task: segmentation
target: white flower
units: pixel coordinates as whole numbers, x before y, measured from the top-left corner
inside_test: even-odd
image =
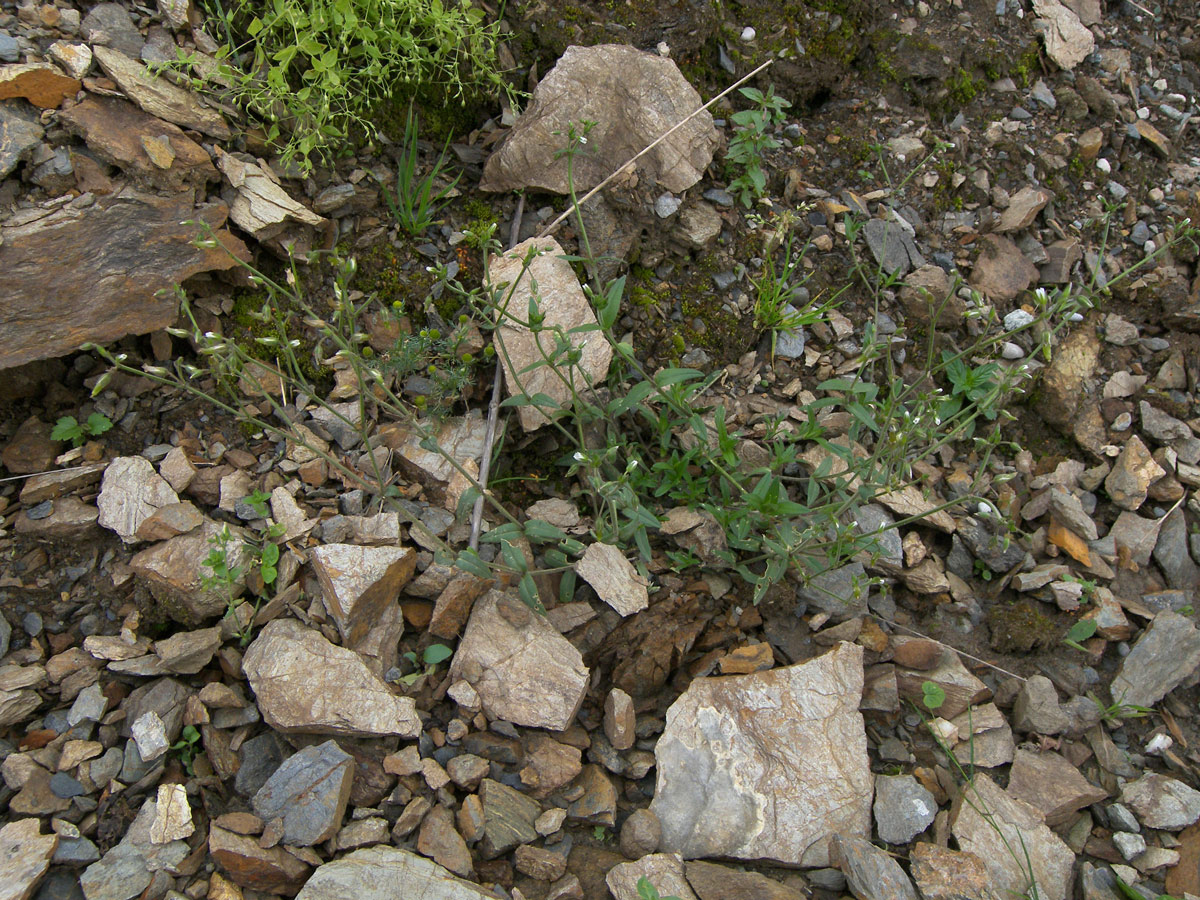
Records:
[[[584,462],[586,458],[582,452],[576,451],[573,455],[573,459],[577,462]]]

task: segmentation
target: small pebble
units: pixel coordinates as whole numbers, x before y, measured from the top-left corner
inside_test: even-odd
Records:
[[[1022,309],[1017,309],[1006,314],[1003,321],[1005,330],[1011,332],[1030,326],[1035,321],[1035,317],[1030,313]]]
[[[1119,414],[1113,421],[1111,425],[1112,430],[1120,432],[1128,430],[1132,422],[1132,415],[1127,411]]]
[[[681,200],[669,193],[664,193],[655,200],[654,206],[655,212],[659,218],[667,218],[675,214],[678,210],[681,204]]]
[[[741,40],[744,42],[750,42],[755,40],[756,36],[756,31],[753,27],[747,26],[741,31]]]
[[[22,618],[22,625],[27,634],[31,637],[36,637],[42,633],[44,625],[42,616],[36,612],[29,612]]]
[[[1015,360],[1023,358],[1026,352],[1017,344],[1013,342],[1004,342],[1002,345],[1002,358],[1010,360]]]

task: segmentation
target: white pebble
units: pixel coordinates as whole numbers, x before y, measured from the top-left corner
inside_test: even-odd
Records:
[[[750,42],[756,39],[756,31],[753,27],[747,26],[741,31],[741,40],[744,42]]]
[[[1096,167],[1101,171],[1107,174],[1111,172],[1111,165],[1107,159],[1101,157],[1096,159]]]
[[[1006,331],[1012,332],[1029,326],[1035,321],[1035,317],[1030,313],[1022,309],[1015,309],[1004,316],[1004,326]]]
[[[1009,360],[1015,360],[1023,358],[1026,352],[1017,344],[1013,342],[1004,342],[1002,345],[1002,358]]]
[[[665,58],[670,56],[670,46],[664,41],[660,41],[655,48],[660,56]]]

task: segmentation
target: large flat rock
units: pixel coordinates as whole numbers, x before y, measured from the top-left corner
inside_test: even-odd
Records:
[[[491,590],[475,602],[468,624],[453,661],[450,674],[453,681],[465,680],[472,685],[489,717],[508,721],[518,725],[561,731],[571,724],[585,696],[589,673],[578,650],[551,626],[545,618],[534,613],[514,596],[498,590]]]
[[[493,900],[494,896],[479,886],[456,877],[437,863],[404,849],[378,845],[355,851],[337,860],[324,864],[313,873],[297,896],[297,900],[392,900],[399,897],[420,900]]]
[[[0,272],[4,273],[5,289],[0,295],[0,369],[72,352],[85,342],[108,343],[130,334],[146,334],[174,323],[178,312],[173,286],[200,272],[229,269],[238,263],[225,248],[243,257],[247,251],[243,244],[223,229],[229,208],[220,200],[194,209],[190,196],[155,196],[128,188],[115,195],[95,199],[90,205],[70,204],[35,221],[0,227]],[[215,230],[222,247],[198,248],[189,243],[201,233],[197,226],[182,224],[187,220],[202,220]]]
[[[863,719],[858,710],[863,688],[862,647],[843,643],[827,654],[808,663],[742,676],[696,679],[668,711],[665,730],[656,747],[657,780],[652,809],[662,822],[662,848],[690,858],[717,857],[776,860],[782,863],[807,866],[829,866],[829,836],[836,832],[868,838],[871,821],[872,775],[869,768]]]
[[[396,696],[382,680],[373,674],[355,652],[332,644],[319,633],[292,619],[276,619],[265,626],[247,651],[242,665],[266,722],[279,731],[364,737],[393,735],[416,738],[422,729],[412,698]]]

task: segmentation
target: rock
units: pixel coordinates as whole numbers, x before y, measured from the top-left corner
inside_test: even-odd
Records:
[[[537,840],[538,835],[534,824],[541,811],[539,803],[508,786],[486,777],[481,783],[479,794],[483,807],[485,819],[485,832],[480,847],[486,858],[492,858],[508,852],[520,844],[529,843]]]
[[[1180,863],[1168,870],[1166,878],[1166,890],[1170,895],[1180,897],[1187,893],[1196,894],[1200,889],[1200,825],[1191,825],[1178,834],[1179,841]]]
[[[195,631],[178,633],[170,638],[154,642],[154,650],[166,669],[177,674],[196,674],[209,663],[221,643],[221,629],[216,627]]]
[[[689,861],[684,864],[685,875],[691,887],[700,900],[802,900],[805,894],[758,873],[741,871],[725,866],[699,861]]]
[[[208,852],[212,859],[227,873],[232,881],[241,887],[264,892],[293,895],[305,884],[310,866],[281,847],[261,848],[256,838],[241,835],[212,824],[209,831]]]
[[[1067,731],[1070,725],[1070,720],[1061,708],[1056,690],[1053,683],[1044,675],[1034,675],[1024,682],[1014,705],[1013,714],[1013,724],[1018,731],[1029,733],[1052,735]]]
[[[935,320],[938,325],[948,328],[957,327],[965,310],[964,301],[952,294],[949,275],[940,266],[927,264],[918,268],[907,277],[899,289],[899,297],[908,316],[920,322]]]
[[[998,301],[1011,300],[1027,288],[1038,276],[1038,271],[1033,264],[1010,239],[994,234],[983,235],[979,242],[980,250],[970,277],[970,284],[991,300]]]
[[[204,563],[214,546],[214,538],[226,527],[207,519],[200,528],[158,544],[140,552],[130,560],[130,567],[136,576],[147,582],[155,597],[173,619],[187,625],[196,625],[205,620],[224,613],[230,600],[240,596],[246,589],[242,575],[230,585],[204,585],[213,572]],[[227,547],[227,561],[230,566],[242,567],[246,558],[241,529],[229,527],[232,538]]]
[[[1006,895],[994,893],[991,888],[989,873],[983,860],[974,854],[948,849],[935,844],[922,842],[913,845],[909,850],[910,871],[924,900],[961,900],[966,897],[975,900],[999,900]]]
[[[911,775],[887,776],[878,774],[875,779],[875,797],[873,810],[878,838],[888,844],[906,844],[923,831],[933,822],[938,810],[937,802],[931,793]]]
[[[142,51],[144,42],[126,7],[117,2],[101,2],[92,8],[80,23],[79,33],[90,42],[112,48],[134,58],[138,58]]]
[[[514,865],[517,871],[532,878],[549,883],[557,881],[566,874],[567,860],[565,854],[523,844],[514,851]]]
[[[1188,547],[1188,534],[1183,509],[1177,509],[1162,520],[1159,535],[1153,551],[1153,558],[1166,577],[1167,583],[1171,588],[1188,591],[1195,590],[1200,584],[1200,568],[1190,555]]]
[[[1048,191],[1026,186],[1011,197],[1009,206],[1002,214],[994,230],[1001,233],[1021,230],[1032,225],[1038,214],[1054,196]]]
[[[463,573],[453,578],[437,596],[431,616],[428,629],[431,634],[448,640],[458,637],[468,620],[475,601],[494,585],[494,581]]]
[[[526,743],[524,764],[519,773],[521,781],[535,798],[542,799],[571,782],[582,771],[581,750],[558,741],[546,735],[536,734],[531,736]]]
[[[878,897],[894,898],[894,900],[918,900],[917,895],[908,877],[894,859],[864,838],[836,833],[830,841],[831,860],[842,869],[851,892],[860,900],[873,900]]]
[[[170,747],[170,742],[167,736],[165,725],[157,713],[150,711],[138,717],[130,727],[132,736],[137,746],[138,754],[142,761],[149,763],[164,755]]]
[[[267,241],[281,234],[290,221],[316,227],[323,225],[327,221],[293,199],[258,165],[242,161],[218,148],[217,165],[238,194],[230,207],[230,219],[260,241]]]
[[[0,66],[0,100],[24,98],[34,105],[46,109],[58,108],[66,97],[76,94],[81,88],[80,80],[63,75],[54,65],[43,63],[27,63]]]
[[[897,687],[901,697],[915,704],[922,704],[924,693],[923,685],[928,680],[940,687],[945,692],[945,701],[937,712],[944,718],[951,719],[965,712],[969,706],[985,702],[991,695],[986,685],[972,674],[963,664],[956,653],[947,649],[933,669],[912,671],[901,668],[896,669]],[[920,639],[896,637],[893,642],[898,646],[908,641]]]
[[[985,774],[976,773],[972,787],[966,787],[951,812],[951,830],[961,849],[982,859],[991,877],[992,889],[1002,896],[1012,893],[1023,894],[1031,887],[1030,873],[1042,900],[1067,900],[1074,862],[1074,854],[1043,822],[1040,812],[1025,802],[1011,797],[1003,791]]]
[[[393,603],[415,572],[416,554],[411,548],[391,547],[361,547],[344,544],[329,544],[314,549],[310,555],[314,570],[320,580],[325,607],[336,624],[345,644],[352,647],[362,641],[388,605]]]
[[[36,113],[23,103],[0,103],[0,179],[8,177],[39,143],[44,133],[39,123]]]
[[[81,539],[94,530],[100,511],[72,496],[44,502],[51,508],[49,514],[44,518],[32,519],[29,515],[30,510],[23,511],[15,520],[15,532],[43,541],[70,540]]]
[[[151,832],[157,817],[157,801],[148,798],[141,807],[135,819],[120,842],[105,854],[101,860],[89,866],[79,878],[79,883],[87,900],[129,900],[140,895],[152,882],[156,872],[170,873],[191,852],[186,842],[179,839],[156,845],[152,840]]]
[[[680,211],[675,232],[689,248],[696,250],[707,250],[719,235],[724,223],[716,209],[706,202],[695,201],[685,203]]]
[[[246,247],[222,228],[228,208],[219,200],[196,209],[187,195],[154,196],[128,188],[115,195],[97,198],[88,205],[69,204],[29,224],[0,226],[0,269],[12,278],[6,298],[6,318],[0,325],[0,369],[72,352],[84,341],[107,343],[129,334],[145,334],[174,324],[178,302],[170,288],[199,272],[231,268],[237,265],[235,256],[246,256]],[[199,227],[181,223],[198,219],[206,221],[222,246],[197,248],[188,243],[199,234]],[[46,297],[56,297],[55,304],[47,305]]]
[[[185,786],[178,783],[173,784],[163,784],[158,787],[155,812],[155,817],[150,828],[150,842],[159,845],[185,839],[195,832]]]
[[[295,846],[310,846],[326,841],[338,831],[349,799],[354,770],[354,760],[332,740],[305,748],[286,759],[253,796],[254,812],[266,822],[282,818],[282,842]]]
[[[242,664],[265,720],[278,731],[363,737],[393,735],[414,739],[422,730],[412,698],[395,696],[381,679],[371,673],[355,652],[333,645],[318,633],[289,618],[269,621],[248,649]]]
[[[206,152],[179,128],[145,113],[129,102],[90,94],[86,99],[60,113],[59,119],[71,133],[83,138],[91,150],[104,161],[121,169],[145,186],[174,190],[201,188],[208,182],[218,180],[220,176]],[[150,150],[165,143],[170,149],[170,159],[163,165],[150,155]]]
[[[828,835],[838,831],[866,836],[870,826],[871,781],[862,720],[858,707],[863,685],[861,646],[844,644],[808,663],[735,678],[697,678],[668,711],[665,731],[656,745],[657,783],[651,808],[663,824],[663,846],[690,858],[717,855],[752,859],[767,858],[802,866],[828,865]],[[759,712],[752,718],[741,714],[748,703]]]
[[[901,276],[913,269],[919,269],[926,264],[908,230],[896,223],[874,218],[867,221],[863,227],[863,234],[869,249],[877,262],[887,274]]]
[[[328,862],[316,869],[297,895],[297,900],[390,900],[394,898],[436,898],[440,900],[494,900],[494,895],[471,883],[458,878],[434,862],[407,850],[394,847],[374,846],[355,851],[332,862]]]
[[[1054,242],[1045,248],[1048,260],[1041,268],[1039,280],[1040,284],[1065,284],[1070,280],[1072,267],[1082,258],[1082,251],[1079,242],[1075,239],[1067,239]],[[1082,156],[1086,152],[1081,145],[1080,152]],[[1102,135],[1099,129],[1095,129],[1098,136]],[[1097,154],[1100,149],[1097,145]]]
[[[571,188],[567,178],[567,159],[560,153],[566,141],[562,136],[584,119],[596,123],[587,138],[589,152],[577,154],[573,161],[573,189],[582,193],[602,181],[703,104],[699,96],[670,59],[622,45],[612,44],[588,47],[571,46],[538,85],[526,110],[521,114],[500,149],[487,160],[480,189],[499,192],[528,187],[566,195]],[[668,191],[679,194],[701,179],[720,140],[708,111],[695,116],[635,163],[638,182],[648,189],[656,184]]]
[[[425,817],[421,825],[416,847],[421,854],[431,858],[437,863],[454,874],[464,878],[473,877],[474,869],[471,855],[461,835],[455,830],[453,814],[445,807],[440,805],[434,807]]]
[[[450,669],[451,681],[465,680],[475,689],[488,716],[524,726],[560,731],[568,727],[579,709],[587,688],[589,670],[583,665],[581,653],[542,617],[533,613],[512,595],[493,589],[477,600]]]
[[[611,827],[615,824],[615,815],[618,798],[616,788],[611,780],[599,765],[584,765],[571,790],[583,792],[568,808],[568,814],[571,819],[590,824]]]
[[[1035,753],[1019,748],[1014,757],[1007,793],[1042,811],[1047,826],[1055,827],[1068,821],[1077,810],[1108,798],[1107,792],[1089,783],[1077,769],[1061,756],[1049,751]]]
[[[1120,670],[1109,688],[1114,701],[1133,706],[1151,707],[1168,693],[1192,675],[1200,665],[1200,634],[1188,617],[1165,610],[1156,616],[1122,662]]]
[[[48,869],[59,843],[59,836],[53,832],[46,835],[41,835],[41,822],[36,817],[7,822],[0,830],[0,886],[0,894],[7,900],[29,900]]]
[[[1058,0],[1033,0],[1033,8],[1038,17],[1035,27],[1041,31],[1047,53],[1061,69],[1070,70],[1084,60],[1094,50],[1095,40],[1090,30],[1081,23],[1078,16]]]
[[[1134,781],[1126,783],[1122,790],[1121,801],[1135,811],[1143,824],[1151,828],[1173,831],[1179,831],[1196,822],[1200,817],[1200,792],[1177,780],[1163,775],[1148,773]]]
[[[636,715],[632,700],[626,692],[614,687],[605,698],[603,725],[606,737],[615,750],[627,750],[632,747],[635,739]]]
[[[1124,444],[1103,485],[1113,503],[1125,510],[1137,510],[1145,500],[1151,484],[1166,473],[1153,459],[1150,452],[1138,436],[1132,434]]]
[[[637,888],[638,882],[644,877],[656,888],[662,897],[674,896],[680,900],[698,900],[685,878],[683,858],[677,853],[664,853],[646,856],[636,861],[614,865],[607,873],[605,881],[615,900],[638,900],[642,895]]]
[[[577,574],[591,585],[602,600],[623,616],[631,615],[648,607],[649,603],[646,581],[640,576],[618,547],[608,544],[597,542],[588,546],[582,557],[573,565]]]
[[[569,263],[562,259],[563,248],[552,238],[526,240],[492,263],[489,275],[494,290],[503,285],[504,306],[512,309],[517,318],[524,320],[533,294],[531,284],[538,284],[537,304],[545,330],[537,333],[503,318],[497,308],[497,328],[493,341],[504,366],[506,387],[509,397],[544,395],[550,399],[517,408],[523,430],[532,431],[569,410],[572,401],[569,387],[549,365],[543,365],[543,354],[555,357],[555,329],[561,329],[565,337],[580,355],[576,381],[599,384],[605,380],[612,355],[611,346],[598,331],[571,333],[574,329],[597,325],[597,320]],[[536,253],[528,268],[523,264],[530,253]]]
[[[635,809],[626,819],[621,828],[619,841],[621,851],[628,859],[636,859],[657,852],[661,843],[662,833],[661,823],[651,809]]]
[[[137,543],[136,532],[143,522],[159,509],[179,502],[175,493],[147,459],[139,457],[119,457],[113,460],[105,470],[97,503],[99,510],[99,525],[117,533],[127,543]]]
[[[48,55],[65,70],[70,77],[81,80],[90,71],[93,61],[93,54],[91,48],[85,44],[76,44],[63,41],[56,41],[48,47]]]
[[[205,106],[196,95],[150,73],[142,63],[117,50],[96,45],[93,49],[96,59],[104,71],[134,103],[151,115],[184,128],[202,132],[220,141],[229,140],[231,132],[223,117],[214,110]]]
[[[839,623],[866,614],[868,592],[866,588],[868,577],[861,562],[852,562],[838,568],[828,570],[807,578],[804,586],[797,591],[797,596],[811,607],[829,614],[830,623]]]

